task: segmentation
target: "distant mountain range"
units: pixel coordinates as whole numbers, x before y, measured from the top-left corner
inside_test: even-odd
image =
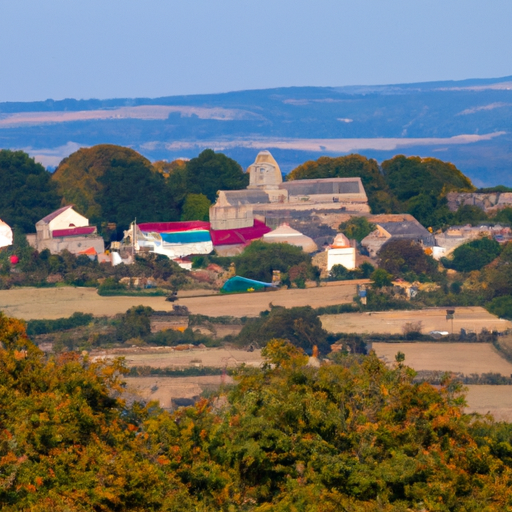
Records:
[[[479,186],[502,184],[512,186],[512,76],[504,78],[375,86],[323,87],[297,87],[233,92],[221,94],[166,97],[154,99],[67,100],[18,103],[0,103],[0,148],[23,149],[47,166],[54,167],[66,156],[80,147],[108,143],[131,147],[152,160],[194,157],[204,148],[218,149],[247,167],[260,149],[270,149],[286,173],[306,160],[326,156],[337,156],[355,152],[381,161],[397,154],[431,156],[452,162]]]

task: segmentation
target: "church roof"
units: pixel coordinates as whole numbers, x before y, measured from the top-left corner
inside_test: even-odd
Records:
[[[226,199],[231,206],[237,206],[251,204],[256,204],[269,203],[269,198],[267,194],[262,190],[253,189],[251,190],[237,190],[223,191]]]
[[[328,194],[341,194],[360,195],[366,199],[366,194],[362,185],[360,178],[325,178],[323,179],[309,179],[288,181],[281,184],[280,188],[288,190],[290,195],[305,195]]]
[[[404,236],[408,237],[413,236],[427,236],[431,235],[429,231],[421,225],[418,221],[414,220],[415,221],[393,222],[388,222],[378,223],[378,225],[391,235],[397,237]]]

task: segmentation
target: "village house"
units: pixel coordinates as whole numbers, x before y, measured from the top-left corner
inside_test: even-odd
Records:
[[[512,237],[512,230],[508,227],[497,224],[493,226],[484,225],[476,226],[467,225],[461,226],[451,226],[444,232],[435,235],[436,244],[433,255],[436,259],[448,255],[459,246],[477,239],[485,237],[492,238],[501,243],[508,242]]]
[[[411,218],[410,220],[406,220],[399,222],[382,222],[376,224],[376,229],[361,241],[361,245],[368,253],[370,257],[374,258],[385,243],[391,240],[399,240],[403,239],[415,241],[424,247],[432,248],[435,244],[435,238],[433,234],[424,227],[415,219]]]
[[[31,234],[27,235],[27,240],[30,245],[39,251],[47,249],[53,254],[58,254],[63,250],[67,250],[73,254],[87,254],[88,256],[104,252],[104,242],[102,237],[97,234],[97,228],[94,226],[89,226],[89,220],[75,211],[72,204],[61,208],[48,215],[36,223],[36,234]]]

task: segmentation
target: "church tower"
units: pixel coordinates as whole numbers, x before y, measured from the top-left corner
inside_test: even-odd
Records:
[[[282,182],[282,175],[279,166],[274,158],[269,151],[265,150],[259,152],[254,163],[247,169],[250,175],[250,183],[247,189],[258,189],[267,191],[272,190],[278,190],[279,186]]]

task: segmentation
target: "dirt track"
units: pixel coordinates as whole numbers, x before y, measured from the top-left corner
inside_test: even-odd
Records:
[[[20,288],[9,290],[0,290],[0,310],[9,316],[27,320],[34,319],[52,319],[71,316],[74,312],[88,313],[98,316],[106,315],[111,316],[124,312],[134,305],[141,305],[149,306],[156,310],[172,310],[172,303],[165,301],[163,297],[102,297],[97,294],[95,289],[85,288],[63,287],[59,288]],[[310,305],[317,307],[351,302],[356,292],[356,285],[352,282],[337,285],[317,288],[281,290],[273,292],[252,293],[229,295],[216,295],[196,297],[180,297],[177,304],[187,306],[191,313],[212,316],[257,316],[262,311],[268,309],[269,303],[289,307]]]
[[[446,308],[433,308],[429,309],[408,311],[394,311],[363,313],[352,313],[337,315],[325,315],[320,318],[325,329],[331,332],[362,333],[380,333],[401,334],[404,323],[421,321],[423,328],[422,332],[427,333],[433,330],[452,332],[452,320],[446,320]],[[460,329],[473,330],[478,333],[485,327],[489,330],[503,331],[512,327],[512,322],[500,319],[480,307],[456,307],[453,324],[453,332],[460,332]]]

